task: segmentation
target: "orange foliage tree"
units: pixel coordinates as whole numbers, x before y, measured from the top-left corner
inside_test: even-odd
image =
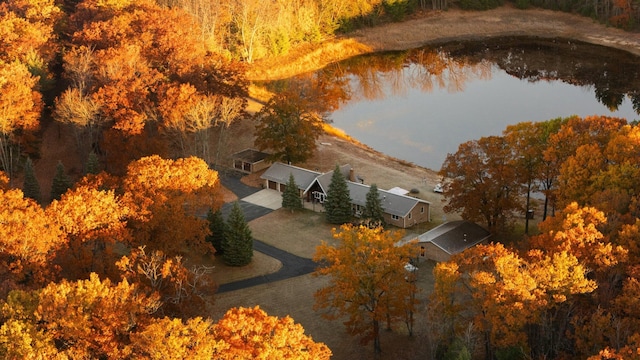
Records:
[[[373,341],[375,353],[381,352],[379,328],[384,321],[390,322],[399,319],[406,320],[405,316],[416,308],[415,297],[410,295],[416,292],[415,283],[407,280],[409,274],[404,266],[418,254],[412,243],[396,246],[400,239],[401,233],[392,233],[381,228],[370,228],[363,226],[342,225],[339,232],[334,230],[334,238],[339,242],[335,247],[323,242],[316,250],[314,261],[325,264],[315,272],[316,276],[328,275],[330,279],[329,285],[317,291],[315,295],[316,301],[314,308],[319,309],[329,308],[334,311],[322,315],[330,319],[336,319],[346,316],[345,326],[352,335],[362,335],[362,343]]]
[[[444,211],[458,213],[465,219],[485,223],[488,229],[493,233],[504,231],[510,224],[515,214],[523,210],[520,197],[522,193],[521,183],[516,175],[515,154],[504,137],[491,136],[482,138],[476,141],[470,141],[460,145],[456,153],[448,155],[439,174],[445,178],[445,204]]]
[[[0,280],[0,295],[4,298],[9,291],[15,289],[31,289],[40,287],[52,279],[58,269],[50,264],[58,248],[63,245],[64,239],[62,232],[35,201],[24,197],[21,190],[0,190]]]
[[[131,215],[131,208],[112,190],[100,190],[85,186],[78,186],[62,195],[61,200],[54,200],[46,209],[46,215],[61,232],[65,241],[64,246],[58,249],[56,263],[61,265],[63,277],[70,280],[86,278],[91,273],[98,273],[104,276],[114,277],[117,273],[114,267],[114,263],[120,256],[116,249],[123,246],[128,246],[131,241],[131,232],[127,227],[127,220]]]
[[[203,160],[195,157],[173,160],[163,159],[158,156],[149,156],[133,162],[129,165],[127,173],[123,180],[122,188],[133,214],[128,225],[133,230],[134,244],[138,246],[146,246],[151,250],[160,250],[169,256],[184,253],[188,248],[201,253],[213,252],[214,250],[205,238],[208,233],[208,224],[205,217],[208,210],[219,208],[222,200],[219,191],[218,173],[211,170]]]
[[[218,345],[222,350],[214,354],[214,358],[225,359],[310,359],[329,359],[332,353],[325,344],[314,342],[310,336],[304,334],[304,330],[301,325],[294,323],[293,319],[289,317],[280,318],[268,315],[257,306],[253,308],[231,308],[213,328],[213,336],[222,343]]]

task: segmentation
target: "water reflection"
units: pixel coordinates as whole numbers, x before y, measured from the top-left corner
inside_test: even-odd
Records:
[[[484,136],[500,134],[507,125],[523,121],[537,121],[576,114],[582,116],[598,114],[635,119],[640,111],[640,59],[627,53],[603,47],[557,39],[545,40],[526,38],[502,38],[484,42],[456,42],[407,51],[362,56],[329,66],[315,73],[271,84],[274,88],[291,86],[322,89],[308,92],[320,103],[326,105],[323,109],[334,124],[355,138],[385,153],[437,170],[448,153],[455,152],[459,143]]]

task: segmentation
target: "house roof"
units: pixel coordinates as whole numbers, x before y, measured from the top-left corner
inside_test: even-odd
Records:
[[[270,154],[253,149],[246,149],[232,154],[232,158],[241,160],[247,162],[252,163],[256,163],[262,161],[267,158]]]
[[[328,192],[329,185],[330,185],[334,170],[333,170],[326,173],[322,174],[316,178],[317,181],[320,186],[325,194]],[[347,181],[349,178],[349,174],[351,170],[351,166],[347,164],[339,167],[343,176]],[[309,189],[306,187],[305,192]]]
[[[432,243],[450,255],[457,254],[488,239],[491,235],[489,231],[478,225],[472,222],[463,220],[449,222],[442,224],[435,228],[418,236],[418,243],[430,242]]]
[[[288,183],[290,174],[293,174],[296,183],[299,189],[306,190],[321,173],[314,171],[294,166],[276,162],[269,167],[260,178],[284,184]]]
[[[403,217],[407,216],[412,209],[419,203],[430,204],[430,203],[424,200],[399,194],[386,190],[378,189],[379,197],[381,201],[381,205],[384,211],[389,214]],[[350,193],[351,199],[353,204],[364,206],[366,205],[366,196],[370,189],[370,186],[348,181],[347,183]]]

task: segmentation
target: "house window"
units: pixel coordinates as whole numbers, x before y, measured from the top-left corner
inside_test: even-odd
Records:
[[[396,220],[396,221],[400,219],[400,217],[396,215],[391,215],[392,220]]]
[[[412,213],[409,213],[408,218],[409,219],[413,218],[412,217]]]
[[[424,206],[422,206],[421,209],[421,213],[424,213]]]

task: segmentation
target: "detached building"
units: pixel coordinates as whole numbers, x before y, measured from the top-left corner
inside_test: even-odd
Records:
[[[246,149],[239,152],[232,154],[233,168],[244,173],[249,174],[262,170],[268,167],[269,163],[265,160],[270,154],[266,153],[253,149]]]
[[[284,192],[291,173],[293,175],[301,197],[306,201],[322,205],[324,203],[331,180],[333,171],[323,173],[281,163],[274,163],[261,177],[265,182],[265,188]],[[397,190],[391,191],[378,189],[385,220],[389,224],[402,228],[407,228],[419,223],[430,221],[430,202],[403,194]],[[353,215],[359,218],[366,204],[366,194],[370,191],[370,186],[357,182],[353,168],[349,165],[344,165],[339,168],[347,182],[352,202]],[[318,209],[323,209],[320,205]]]
[[[424,233],[417,237],[418,245],[420,249],[420,257],[426,258],[440,262],[448,261],[452,256],[481,243],[487,243],[491,235],[489,231],[478,225],[472,222],[463,220],[444,223],[429,231]]]

